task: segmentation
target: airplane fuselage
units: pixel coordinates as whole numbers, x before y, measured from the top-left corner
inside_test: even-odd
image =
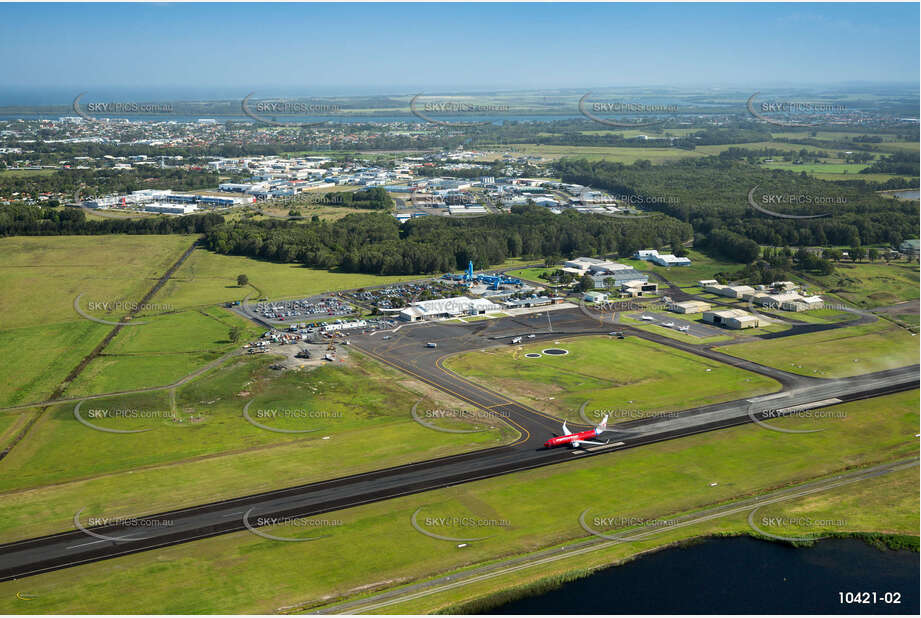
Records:
[[[595,429],[585,431],[556,437],[548,439],[544,444],[544,448],[553,448],[592,439],[600,435],[600,432]]]

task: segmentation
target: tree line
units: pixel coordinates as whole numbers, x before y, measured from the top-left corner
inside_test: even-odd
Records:
[[[556,216],[541,206],[515,206],[510,213],[461,220],[442,217],[415,218],[401,225],[392,216],[380,213],[351,214],[335,222],[318,221],[302,224],[280,221],[234,222],[215,226],[206,233],[204,243],[213,251],[224,254],[240,255],[306,266],[372,274],[433,274],[464,269],[470,260],[478,268],[487,268],[517,257],[528,259],[617,254],[626,257],[638,249],[682,242],[690,237],[692,231],[689,225],[665,216],[631,220],[567,212]]]
[[[695,245],[714,250],[719,245],[727,244],[721,251],[728,252],[743,261],[751,254],[751,245],[735,240],[737,235],[758,245],[783,246],[857,246],[884,243],[894,246],[918,235],[918,203],[888,199],[875,194],[864,184],[844,184],[818,180],[803,173],[767,169],[738,160],[715,156],[696,159],[686,159],[653,166],[642,160],[630,166],[611,162],[563,159],[556,165],[563,181],[599,187],[687,223],[694,227]],[[812,219],[793,219],[771,216],[753,209],[748,202],[749,192],[756,187],[755,201],[777,196],[794,202],[771,204],[767,208],[782,214],[806,215],[829,215]]]
[[[225,221],[221,215],[211,213],[180,216],[157,216],[153,217],[95,220],[87,220],[86,213],[80,208],[71,207],[53,208],[41,208],[33,205],[13,204],[0,209],[0,236],[85,235],[118,234],[202,234]]]

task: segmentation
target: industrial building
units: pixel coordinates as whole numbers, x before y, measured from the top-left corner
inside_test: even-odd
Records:
[[[584,294],[583,299],[585,302],[589,302],[596,303],[607,301],[607,297],[605,293],[593,291],[589,291]]]
[[[824,300],[818,296],[813,296],[805,297],[795,292],[783,292],[772,294],[754,294],[750,297],[753,302],[766,307],[788,311],[798,312],[824,308]]]
[[[650,283],[645,279],[634,280],[626,281],[620,284],[621,297],[640,297],[654,295],[658,294],[658,283]]]
[[[176,204],[153,202],[142,205],[143,210],[147,212],[154,212],[164,214],[175,214],[182,215],[194,213],[199,208],[194,204]]]
[[[457,297],[414,302],[408,307],[399,312],[399,318],[404,321],[413,322],[425,319],[442,319],[463,316],[483,315],[500,311],[503,307],[486,299],[479,298],[473,299],[463,296]]]
[[[727,309],[729,310],[709,311],[704,311],[702,318],[705,322],[726,327],[732,329],[758,328],[762,324],[758,317],[740,309]]]
[[[684,257],[678,257],[672,254],[659,254],[658,250],[651,249],[649,250],[637,250],[633,257],[637,259],[651,262],[660,266],[670,267],[673,266],[691,266],[691,259]]]
[[[684,314],[702,313],[708,311],[712,308],[711,304],[703,301],[691,300],[692,301],[687,301],[672,303],[667,308],[675,313]]]
[[[542,296],[538,297],[533,297],[518,299],[513,299],[505,301],[504,304],[507,309],[531,308],[556,304],[563,302],[563,298],[553,297]]]
[[[712,284],[703,286],[704,292],[720,295],[726,297],[740,299],[747,298],[754,294],[755,291],[753,287],[743,285],[737,286],[732,286],[717,284]]]

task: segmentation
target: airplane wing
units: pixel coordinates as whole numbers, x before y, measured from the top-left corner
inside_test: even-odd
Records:
[[[574,448],[584,444],[593,445],[597,445],[599,446],[608,444],[608,442],[602,442],[585,441],[581,441],[574,443]]]

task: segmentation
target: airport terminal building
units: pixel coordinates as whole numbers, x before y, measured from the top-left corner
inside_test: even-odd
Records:
[[[473,299],[463,296],[457,297],[413,302],[410,306],[401,310],[398,317],[404,321],[413,322],[425,319],[443,319],[457,317],[483,315],[503,310],[501,306],[486,299],[479,298]]]

